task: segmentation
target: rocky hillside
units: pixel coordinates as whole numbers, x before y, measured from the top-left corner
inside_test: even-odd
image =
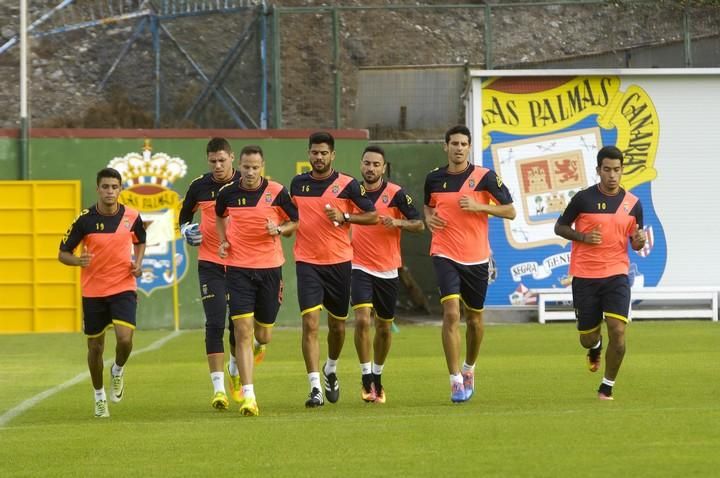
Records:
[[[348,123],[356,106],[357,72],[360,67],[373,66],[461,64],[484,66],[486,57],[485,34],[490,33],[493,67],[502,68],[651,44],[682,40],[684,0],[663,0],[651,2],[614,1],[603,4],[532,6],[493,8],[487,33],[484,1],[346,0],[342,1],[282,0],[268,2],[280,8],[281,88],[284,127],[326,127],[334,125],[335,80],[339,78],[343,124],[364,127]],[[155,111],[155,61],[149,29],[143,30],[102,89],[98,87],[138,25],[138,19],[32,39],[30,62],[32,126],[109,127],[153,127]],[[193,106],[204,87],[203,79],[184,57],[189,54],[210,79],[245,32],[254,32],[256,12],[190,17],[162,21],[161,69],[160,127],[234,127],[235,123],[213,99]],[[258,36],[255,32],[240,53],[233,69],[224,78],[223,85],[255,122],[259,123],[261,65],[257,54]],[[19,50],[17,46],[0,55],[0,128],[17,128],[19,112]],[[55,27],[108,14],[97,9],[100,3],[115,5],[114,13],[136,11],[141,0],[77,0],[64,16],[57,15],[46,25]],[[720,1],[690,1],[689,20],[692,36],[720,35]],[[19,21],[18,3],[14,0],[0,0],[0,44],[14,36]],[[334,52],[332,10],[282,10],[291,7],[322,7],[343,6],[337,15],[338,51]],[[31,2],[31,21],[59,2],[42,0]],[[391,3],[394,9],[376,8]],[[462,8],[457,5],[475,5],[479,8]],[[243,113],[240,119],[253,126]]]

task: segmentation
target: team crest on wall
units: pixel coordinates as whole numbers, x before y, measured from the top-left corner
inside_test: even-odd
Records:
[[[142,263],[142,274],[137,280],[138,289],[149,296],[154,290],[172,286],[176,277],[180,280],[185,274],[188,267],[185,246],[177,225],[180,209],[182,204],[179,194],[173,190],[173,183],[187,174],[187,165],[180,157],[173,157],[161,152],[153,153],[150,140],[145,140],[142,152],[133,152],[111,160],[107,166],[119,171],[123,178],[123,190],[118,201],[139,211],[147,233],[145,256]]]
[[[598,182],[596,157],[600,148],[607,145],[616,145],[624,154],[623,188],[639,197],[643,205],[645,230],[650,240],[643,250],[630,253],[630,279],[635,287],[656,285],[662,275],[667,255],[663,230],[652,204],[651,185],[657,174],[654,165],[660,134],[659,116],[648,93],[638,84],[623,84],[619,76],[580,76],[576,77],[503,77],[487,79],[482,85],[482,165],[495,170],[511,192],[517,213],[516,220],[497,222],[490,229],[490,241],[497,267],[497,279],[488,293],[488,305],[526,305],[535,303],[532,288],[569,287],[571,280],[568,271],[571,245],[554,233],[555,223],[576,193]]]

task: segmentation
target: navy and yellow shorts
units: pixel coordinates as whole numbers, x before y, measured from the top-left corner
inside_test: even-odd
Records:
[[[226,323],[227,303],[226,276],[226,268],[223,264],[219,264],[208,261],[198,260],[198,273],[202,303],[206,319],[206,328],[224,328]]]
[[[593,331],[599,327],[604,317],[613,318],[627,322],[631,296],[629,283],[627,275],[622,274],[604,278],[595,279],[574,277],[572,283],[573,304],[577,320],[577,328],[581,333]]]
[[[296,266],[298,301],[302,314],[324,307],[330,315],[337,319],[346,319],[348,315],[350,293],[351,271],[351,261],[346,261],[338,264],[320,265],[297,261]]]
[[[83,330],[86,336],[91,337],[96,337],[102,335],[112,324],[122,325],[135,330],[136,322],[137,296],[136,291],[125,291],[113,295],[102,297],[82,297],[83,315]]]
[[[483,309],[488,285],[489,269],[488,263],[468,265],[461,264],[447,258],[438,256],[432,256],[432,261],[435,271],[440,292],[440,299],[442,303],[449,299],[458,298],[471,310],[479,311]]]
[[[263,326],[270,327],[274,325],[282,302],[283,294],[282,267],[258,269],[228,266],[226,275],[229,298],[229,306],[230,316],[233,320],[254,316],[255,321]]]
[[[351,302],[353,310],[363,307],[370,307],[374,308],[378,319],[388,321],[393,320],[395,315],[395,309],[399,285],[399,278],[382,278],[374,276],[360,269],[353,269],[351,277]]]

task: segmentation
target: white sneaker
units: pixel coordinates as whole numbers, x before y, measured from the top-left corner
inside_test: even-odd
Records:
[[[109,411],[106,400],[96,400],[95,405],[95,411],[94,416],[97,418],[106,418],[110,417]]]
[[[119,402],[122,400],[124,392],[124,380],[123,375],[111,375],[111,386],[110,397],[113,402]]]

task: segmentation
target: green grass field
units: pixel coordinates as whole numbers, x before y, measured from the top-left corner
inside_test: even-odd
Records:
[[[205,361],[203,331],[186,331],[158,348],[131,358],[126,371],[126,396],[121,404],[110,403],[111,419],[93,419],[93,393],[88,377],[8,419],[8,412],[27,400],[86,371],[84,338],[80,334],[0,336],[0,477],[43,476],[209,476],[323,477],[370,476],[639,477],[720,476],[720,325],[707,322],[635,322],[628,330],[628,352],[616,385],[614,402],[598,402],[595,392],[602,375],[589,373],[572,324],[521,324],[488,326],[478,366],[476,397],[462,405],[449,402],[449,385],[440,343],[440,329],[434,326],[401,326],[383,376],[389,400],[385,405],[364,404],[359,397],[359,371],[349,328],[339,370],[342,397],[338,403],[306,411],[307,382],[300,350],[300,330],[277,329],[265,361],[256,371],[256,391],[262,415],[257,418],[241,417],[237,411],[218,412],[210,408],[211,387]],[[135,347],[138,351],[170,333],[165,331],[138,331]],[[115,340],[110,334],[105,357],[110,359]]]

